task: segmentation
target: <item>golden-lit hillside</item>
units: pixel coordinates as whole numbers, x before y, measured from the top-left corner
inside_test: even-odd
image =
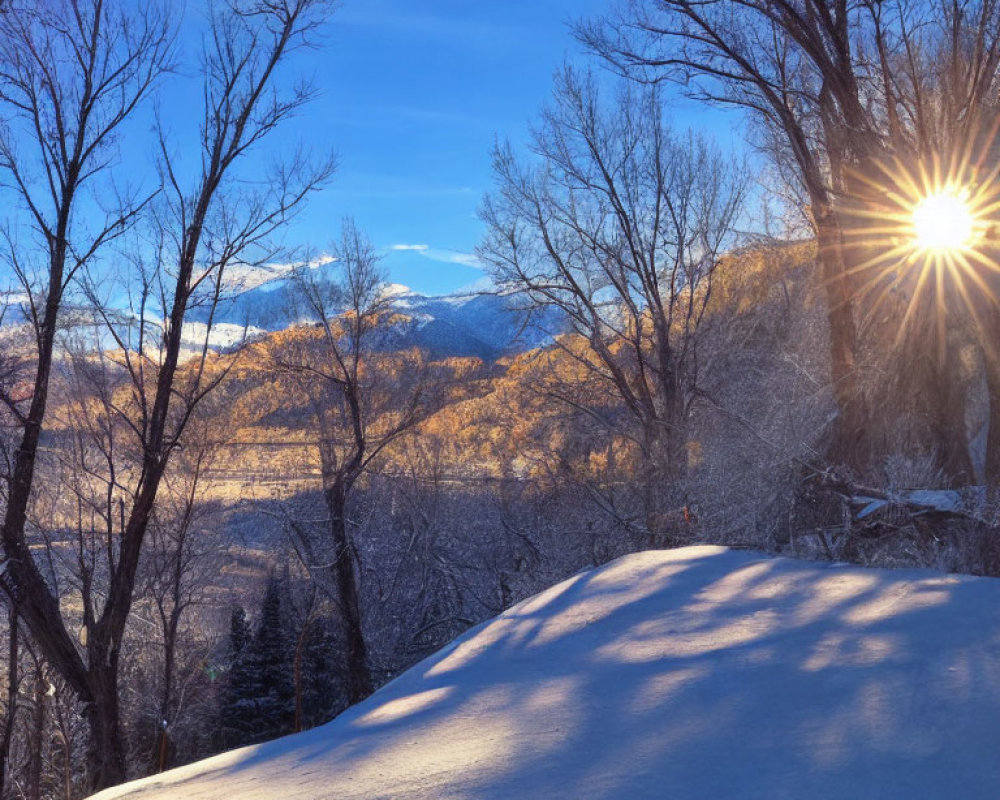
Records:
[[[437,471],[455,477],[544,476],[556,469],[628,471],[635,462],[634,444],[624,435],[587,420],[596,408],[612,422],[621,405],[584,337],[566,333],[552,346],[507,357],[488,365],[476,358],[452,358],[428,362],[415,350],[369,353],[361,368],[379,376],[372,429],[375,435],[393,418],[392,388],[417,374],[437,393],[434,410],[415,430],[422,444],[416,449],[404,440],[385,451],[377,471],[396,474],[413,470],[415,460],[433,451]],[[320,482],[320,467],[317,440],[321,436],[302,377],[287,367],[295,358],[323,369],[322,331],[314,326],[295,326],[250,343],[234,354],[213,356],[205,367],[208,378],[222,378],[219,386],[204,402],[193,434],[202,443],[212,442],[217,454],[207,475],[224,486],[220,491],[225,495],[283,496]],[[715,274],[707,316],[753,315],[779,284],[813,256],[812,242],[754,248],[724,257]],[[574,401],[585,397],[588,412],[574,408]],[[695,459],[701,446],[692,441],[689,450]]]
[[[568,332],[547,348],[531,350],[487,364],[476,358],[449,358],[430,361],[416,349],[367,352],[358,369],[366,390],[371,438],[390,428],[400,409],[394,394],[419,382],[430,399],[426,416],[411,433],[382,452],[372,474],[406,474],[426,469],[430,458],[436,474],[459,480],[508,477],[543,479],[557,472],[619,480],[639,467],[637,443],[633,440],[609,375],[585,338]],[[203,492],[219,499],[285,497],[321,485],[319,441],[330,432],[321,430],[304,372],[293,363],[322,372],[325,353],[321,327],[304,325],[269,334],[227,354],[213,354],[182,367],[177,384],[181,394],[187,385],[217,385],[199,404],[185,437],[176,469],[198,454]],[[122,414],[140,425],[139,387],[131,377],[122,351],[76,353],[61,372],[48,434],[59,441],[84,427],[84,422]],[[813,242],[759,246],[724,256],[715,270],[706,314],[709,321],[754,318],[779,286],[786,286],[814,256]],[[158,374],[154,360],[142,361],[145,391],[150,391]],[[702,443],[693,439],[686,444],[690,467],[701,461]],[[388,330],[402,318],[385,314],[376,323]],[[610,352],[618,352],[625,343],[609,341]]]

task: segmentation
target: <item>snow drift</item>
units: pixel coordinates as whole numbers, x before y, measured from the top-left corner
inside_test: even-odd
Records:
[[[641,553],[575,576],[468,632],[325,727],[232,752],[101,793],[99,798],[220,800],[350,798],[829,798],[1000,798],[1000,580],[803,562],[714,547],[691,547],[672,551]]]

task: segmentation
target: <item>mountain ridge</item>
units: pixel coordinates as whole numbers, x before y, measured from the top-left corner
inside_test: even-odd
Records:
[[[390,306],[404,318],[384,344],[394,348],[419,347],[435,358],[475,357],[487,362],[552,344],[553,338],[569,329],[565,317],[553,308],[532,310],[530,319],[522,309],[528,305],[515,297],[483,292],[463,292],[433,296],[416,293],[398,284],[387,284]],[[277,275],[252,287],[228,293],[214,307],[208,304],[192,307],[185,317],[185,341],[196,353],[204,339],[207,325],[211,322],[210,348],[223,352],[239,347],[243,341],[315,321],[309,313],[300,308],[295,296],[296,289],[286,275]],[[85,306],[69,306],[61,321],[63,330],[88,329],[92,339],[103,323],[96,314]],[[28,324],[28,313],[21,295],[11,294],[6,305],[5,331]],[[124,326],[132,317],[120,309],[114,311]],[[115,345],[109,335],[101,337],[108,348]]]
[[[430,296],[417,293],[399,284],[386,284],[383,289],[392,308],[409,319],[399,327],[393,342],[395,347],[418,346],[437,358],[472,356],[491,362],[506,356],[549,345],[554,337],[567,329],[565,318],[553,309],[539,309],[533,312],[530,324],[517,297],[483,292],[458,292],[446,295]],[[314,321],[311,311],[302,308],[296,296],[297,288],[287,275],[279,275],[250,288],[224,297],[215,308],[193,308],[185,322],[207,323],[210,317],[215,323],[273,332],[298,324]],[[319,271],[318,280],[325,281],[324,264],[314,268]]]

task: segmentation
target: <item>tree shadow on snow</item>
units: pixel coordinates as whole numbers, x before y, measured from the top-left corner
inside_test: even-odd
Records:
[[[1000,588],[1000,581],[943,575],[927,571],[891,571],[797,561],[708,547],[631,556],[565,582],[469,632],[325,727],[253,749],[227,767],[229,778],[279,754],[269,769],[278,781],[274,796],[497,798],[833,798],[996,797],[1000,789]],[[288,793],[279,772],[305,787],[307,774],[324,773],[323,795]]]

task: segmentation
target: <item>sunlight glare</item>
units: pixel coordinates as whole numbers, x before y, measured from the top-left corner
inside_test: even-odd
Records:
[[[966,202],[954,193],[941,192],[927,197],[917,204],[913,211],[913,227],[917,246],[923,249],[936,251],[961,249],[968,246],[972,238],[974,222],[972,214]]]

